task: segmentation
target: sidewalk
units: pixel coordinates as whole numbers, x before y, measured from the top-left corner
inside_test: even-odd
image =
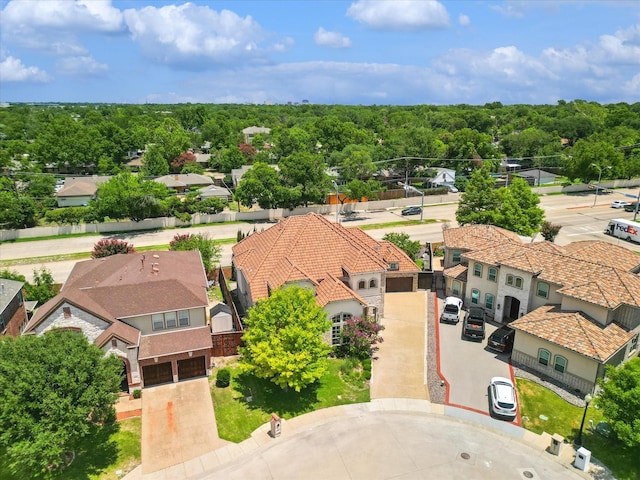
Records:
[[[545,451],[551,439],[548,435],[537,435],[516,426],[465,410],[433,404],[425,400],[395,398],[329,408],[283,421],[281,437],[273,438],[269,435],[270,425],[266,424],[254,431],[250,438],[238,444],[231,444],[169,468],[144,475],[140,466],[124,478],[128,480],[155,480],[227,478],[245,479],[342,478],[357,479],[382,478],[448,478],[501,479],[516,478],[575,479],[608,478],[605,471],[592,464],[590,474],[571,466],[576,452],[570,445],[564,445],[560,456],[555,456]]]

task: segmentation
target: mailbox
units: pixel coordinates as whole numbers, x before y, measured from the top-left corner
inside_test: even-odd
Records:
[[[281,432],[281,418],[275,414],[271,414],[270,427],[270,435],[274,438],[280,436]]]
[[[561,454],[562,446],[564,443],[564,437],[556,433],[551,437],[551,442],[549,448],[549,452],[554,455],[558,456]]]
[[[591,452],[584,447],[580,447],[576,452],[576,456],[574,462],[574,466],[580,470],[585,472],[589,470],[589,466],[590,462]]]

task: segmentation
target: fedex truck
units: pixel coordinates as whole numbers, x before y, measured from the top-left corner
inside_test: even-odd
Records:
[[[623,219],[612,219],[609,223],[604,233],[627,240],[640,243],[640,223]]]

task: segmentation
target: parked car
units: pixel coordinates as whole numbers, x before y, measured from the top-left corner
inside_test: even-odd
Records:
[[[445,305],[442,314],[440,318],[440,322],[452,323],[456,324],[459,322],[463,304],[463,301],[459,298],[451,296],[445,299]]]
[[[489,338],[487,343],[487,347],[495,351],[508,353],[512,351],[515,335],[515,330],[507,325],[503,325],[492,333]]]
[[[404,216],[411,215],[419,215],[422,211],[421,207],[417,206],[411,206],[402,210],[401,214]]]
[[[630,203],[630,202],[620,200],[616,200],[611,203],[611,208],[617,208],[615,209],[623,208],[631,204]]]
[[[632,202],[627,205],[624,206],[624,210],[627,212],[635,212],[638,202]]]
[[[497,416],[506,417],[510,419],[515,419],[518,410],[516,392],[514,385],[509,379],[502,377],[492,377],[490,385],[490,404],[491,412]]]
[[[463,323],[463,337],[482,341],[485,337],[485,312],[483,308],[479,307],[470,307]]]

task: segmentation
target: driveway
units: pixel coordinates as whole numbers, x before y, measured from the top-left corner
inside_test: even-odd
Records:
[[[153,387],[144,389],[142,397],[142,438],[141,442],[142,456],[142,472],[146,474],[185,462],[212,450],[226,446],[229,442],[219,439],[209,387],[208,379],[202,378],[172,384]]]
[[[380,345],[380,349],[377,355],[379,359],[373,361],[371,389],[371,399],[390,398],[408,398],[428,400],[429,396],[425,380],[425,365],[426,291],[418,292],[394,293],[385,293],[385,310],[382,322],[385,327],[381,334],[384,340]]]
[[[482,342],[470,341],[462,338],[462,320],[456,325],[439,323],[439,316],[435,327],[438,331],[439,347],[440,371],[448,384],[447,395],[447,404],[457,406],[487,414],[489,413],[488,386],[492,377],[499,376],[513,379],[512,370],[509,364],[507,355],[497,354],[486,349],[486,342],[491,333],[499,327],[486,323],[486,337]],[[438,312],[441,313],[444,303],[443,298],[438,298]]]

